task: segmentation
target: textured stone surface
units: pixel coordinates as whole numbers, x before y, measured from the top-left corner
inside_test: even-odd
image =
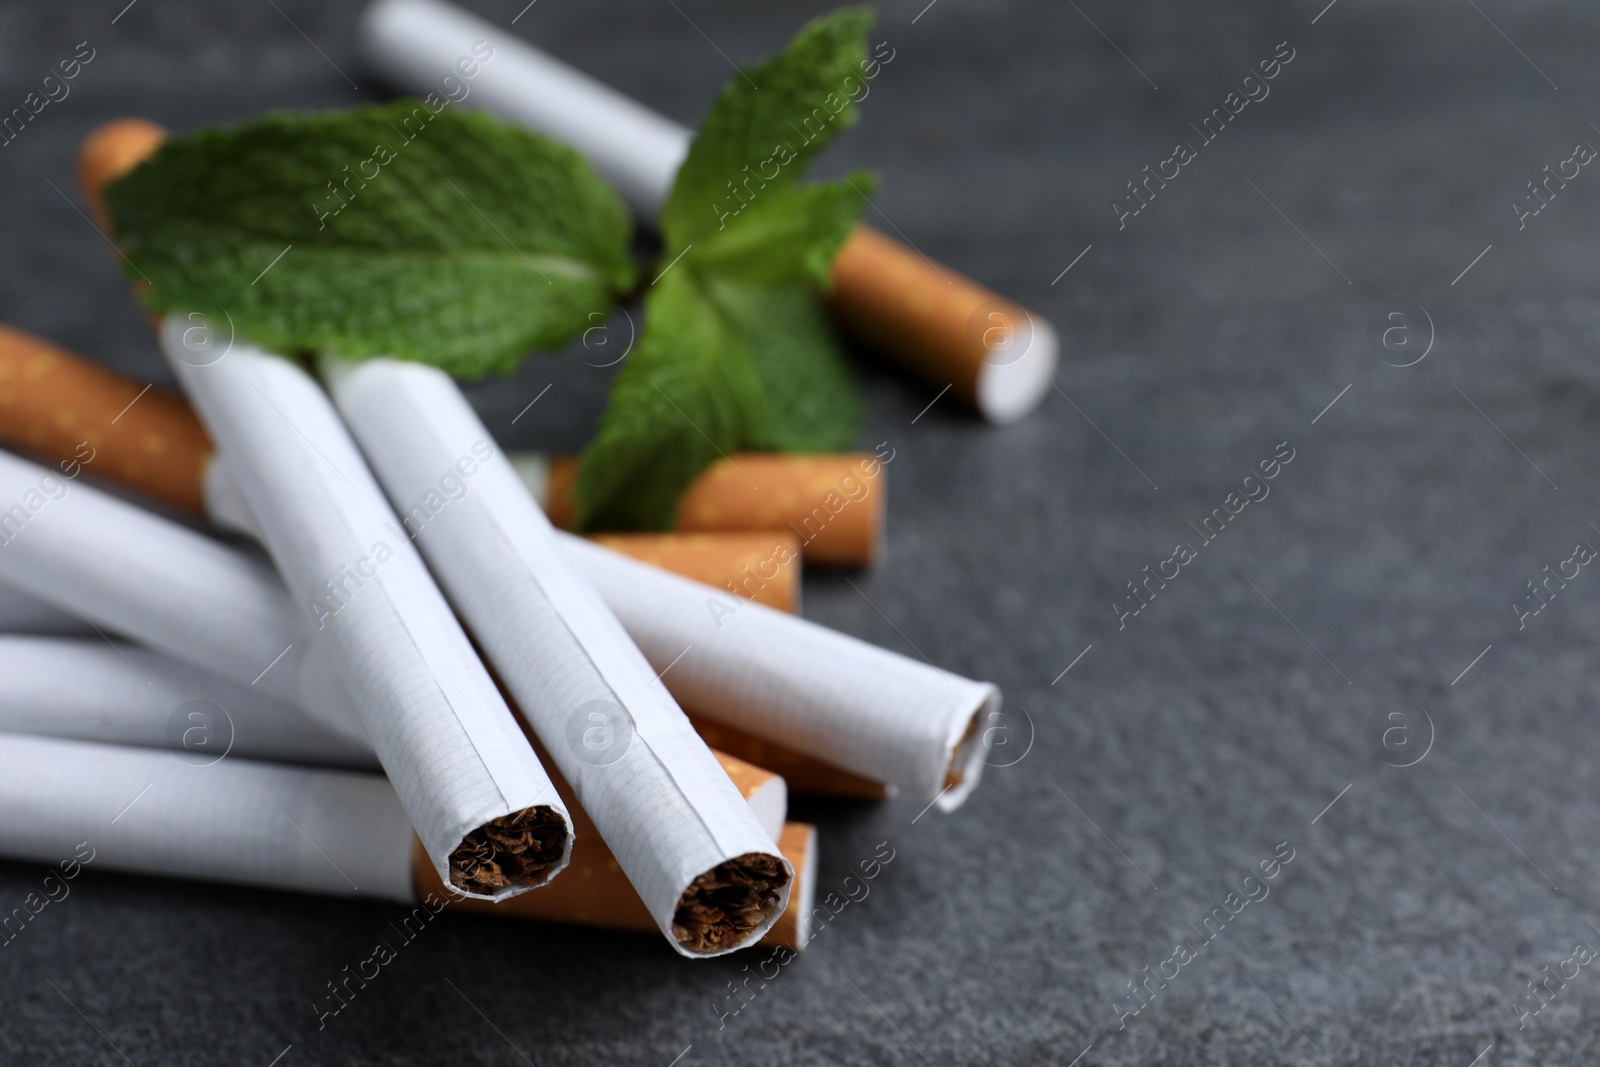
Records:
[[[883,7],[880,31],[897,53],[826,169],[868,165],[883,173],[879,225],[1054,318],[1066,342],[1060,389],[1022,426],[990,430],[941,401],[913,424],[936,391],[863,366],[872,441],[892,444],[890,553],[872,574],[807,576],[811,617],[1000,685],[1036,729],[1031,750],[947,818],[910,803],[803,810],[822,825],[824,892],[887,839],[896,857],[746,1009],[718,1023],[730,990],[765,954],[690,964],[655,939],[464,918],[441,919],[321,1030],[311,1004],[385,937],[396,909],[93,873],[0,951],[0,1062],[214,1063],[323,1063],[643,1064],[694,1063],[1054,1063],[1166,1064],[1588,1064],[1600,1057],[1600,978],[1589,967],[1520,1031],[1512,1005],[1539,970],[1600,941],[1596,689],[1589,648],[1600,623],[1600,577],[1587,569],[1519,633],[1512,600],[1582,539],[1600,546],[1600,488],[1588,466],[1600,430],[1599,177],[1587,168],[1519,233],[1509,198],[1596,133],[1595,12],[1571,4],[1336,2],[1112,5],[913,0]],[[136,3],[35,3],[0,7],[0,108],[10,109],[81,39],[98,50],[71,93],[0,152],[0,316],[137,374],[168,380],[106,248],[71,202],[74,146],[99,121],[134,112],[181,129],[283,107],[334,107],[382,97],[350,49],[356,3]],[[716,2],[545,3],[525,13],[516,29],[681,120],[692,121],[736,60],[772,50],[812,9]],[[472,392],[506,445],[579,446],[602,406],[605,377],[573,352]],[[1109,203],[1287,39],[1296,58],[1121,232]],[[1400,297],[1425,306],[1438,336],[1426,360],[1405,370],[1383,365],[1367,340],[1369,316]],[[1249,904],[1207,945],[1194,929],[1282,841],[1295,851],[1264,901]],[[1191,529],[1285,440],[1295,458],[1212,544]],[[1194,560],[1120,631],[1112,603],[1181,541],[1198,549]],[[1188,938],[1200,952],[1127,1026],[1130,983]],[[0,866],[0,905],[15,906],[44,872]],[[522,0],[477,7],[505,25]],[[509,419],[549,382],[552,391],[513,428]]]

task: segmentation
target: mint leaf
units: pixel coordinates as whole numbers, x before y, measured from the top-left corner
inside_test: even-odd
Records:
[[[866,33],[873,21],[870,9],[846,8],[817,19],[802,29],[782,53],[730,80],[712,106],[690,148],[661,213],[660,226],[670,255],[718,231],[726,216],[796,182],[817,152],[856,121],[855,98],[866,96]]]
[[[708,464],[741,450],[837,451],[855,443],[861,406],[830,323],[815,291],[828,286],[832,260],[853,229],[875,181],[859,171],[841,182],[797,185],[812,156],[856,118],[851,94],[864,94],[864,37],[872,17],[862,9],[846,9],[804,27],[784,52],[730,81],[716,101],[680,170],[661,217],[666,272],[646,296],[646,324],[638,346],[617,376],[598,434],[583,457],[577,488],[580,526],[594,529],[666,528],[672,524],[682,492]]]
[[[737,335],[691,273],[672,271],[660,279],[647,295],[645,326],[639,341],[613,382],[610,401],[595,439],[585,451],[576,488],[580,527],[607,529],[659,529],[671,526],[682,490],[710,463],[736,450],[753,437],[767,406],[760,378]]]
[[[530,349],[555,347],[583,332],[593,311],[607,312],[632,280],[627,211],[585,160],[567,147],[476,113],[406,102],[317,115],[273,114],[234,128],[203,131],[169,140],[151,159],[105,191],[126,255],[151,282],[145,301],[156,310],[226,311],[239,333],[277,351],[316,349],[352,358],[386,355],[432,363],[462,378],[511,370]]]
[[[830,284],[831,263],[843,242],[858,225],[862,207],[876,183],[871,173],[857,171],[843,181],[791,187],[766,193],[741,212],[729,225],[694,243],[688,263],[699,270],[758,284],[808,283],[825,290]]]

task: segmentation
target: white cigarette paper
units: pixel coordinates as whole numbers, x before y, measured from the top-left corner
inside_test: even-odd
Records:
[[[86,484],[0,451],[0,581],[92,629],[118,633],[213,674],[315,709],[332,703],[325,713],[331,722],[344,719],[342,690],[322,683],[326,672],[304,637],[305,626],[270,565],[263,560]]]
[[[0,588],[0,633],[53,635],[62,636],[93,634],[93,628],[81,618],[50,604],[7,586]]]
[[[411,826],[391,787],[381,775],[230,759],[205,767],[188,765],[171,752],[0,733],[0,855],[54,865],[72,858],[95,867],[166,877],[191,878],[339,896],[360,896],[413,903]]]
[[[558,533],[575,570],[596,587],[650,663],[662,670],[689,647],[664,678],[681,703],[702,714],[876,780],[896,785],[947,812],[961,805],[979,781],[1001,698],[995,685],[964,678],[793,616],[634,561],[574,536]]]
[[[0,699],[0,732],[50,736],[96,742],[182,750],[186,761],[201,767],[231,756],[376,770],[378,763],[368,743],[333,731],[298,707],[273,698],[256,688],[233,684],[141,647],[91,638],[0,634],[0,676],[6,679],[4,699]]]
[[[325,358],[322,369],[333,397],[412,537],[665,936],[685,956],[719,955],[759,939],[785,910],[793,872],[755,815],[597,593],[568,570],[553,530],[454,382],[443,371],[417,363],[378,359],[355,363]]]
[[[294,601],[343,683],[357,714],[442,880],[467,894],[499,899],[539,884],[564,866],[570,850],[570,824],[555,790],[409,539],[398,533],[397,520],[325,393],[298,365],[233,338],[219,355],[220,342],[175,313],[159,327],[162,350],[209,431],[228,458],[231,474]]]

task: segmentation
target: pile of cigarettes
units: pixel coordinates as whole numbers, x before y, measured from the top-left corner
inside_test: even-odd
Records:
[[[818,860],[814,827],[786,821],[789,793],[877,799],[897,789],[945,812],[961,805],[978,781],[999,691],[797,617],[799,566],[869,564],[881,539],[886,454],[726,456],[685,494],[671,534],[571,535],[573,461],[502,451],[450,376],[417,362],[288,358],[178,313],[154,325],[182,396],[124,378],[45,341],[0,327],[0,470],[0,663],[10,684],[0,707],[0,857],[58,864],[87,844],[98,868],[616,928],[657,930],[685,957],[714,956],[760,942],[803,947]],[[496,58],[475,83],[483,105],[576,144],[649,214],[682,156],[688,134],[517,40],[436,0],[380,0],[367,10],[360,33],[368,59],[400,85],[429,84],[460,52],[489,41]],[[842,322],[999,422],[1029,411],[1054,373],[1054,338],[1044,321],[865,229],[839,254],[832,300]],[[79,181],[108,232],[100,191],[152,154],[166,134],[150,123],[127,119],[92,133],[79,156]],[[996,314],[1028,325],[1020,356],[986,326]]]

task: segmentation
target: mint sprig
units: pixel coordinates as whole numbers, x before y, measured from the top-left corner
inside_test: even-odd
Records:
[[[870,13],[863,9],[844,9],[805,26],[782,53],[728,81],[701,126],[662,211],[663,260],[673,266],[646,294],[646,324],[637,349],[619,373],[598,433],[583,458],[576,490],[581,525],[602,528],[665,528],[671,525],[679,496],[705,465],[739,450],[833,451],[851,446],[861,411],[841,351],[814,292],[827,287],[832,259],[857,222],[873,181],[861,172],[839,182],[797,185],[810,159],[856,119],[852,89],[862,91]]]
[[[621,201],[580,155],[549,139],[446,104],[404,102],[317,115],[276,113],[238,126],[175,137],[104,193],[129,260],[150,283],[142,299],[155,310],[225,313],[239,334],[278,352],[323,351],[354,359],[387,356],[428,362],[466,379],[512,370],[530,350],[559,348],[613,309],[640,275],[629,257],[630,221]],[[855,95],[864,95],[868,11],[848,8],[807,25],[783,52],[728,82],[693,142],[661,215],[663,255],[647,274],[645,329],[614,381],[611,400],[582,465],[577,491],[581,525],[608,528],[669,527],[683,490],[709,463],[741,449],[838,450],[854,443],[860,404],[819,298],[838,250],[855,226],[874,181],[862,172],[837,182],[799,184],[810,159],[855,119]]]

